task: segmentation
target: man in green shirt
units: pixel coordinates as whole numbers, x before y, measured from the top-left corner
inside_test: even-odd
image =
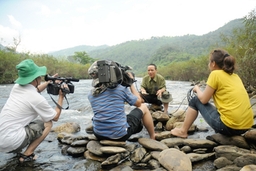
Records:
[[[164,112],[168,114],[168,107],[169,103],[172,99],[172,98],[168,91],[166,91],[166,86],[164,77],[159,74],[157,74],[157,68],[155,64],[149,64],[147,68],[148,74],[148,75],[143,77],[140,91],[141,90],[140,94],[143,100],[143,102],[148,103],[155,105],[160,106],[163,104],[164,108]]]

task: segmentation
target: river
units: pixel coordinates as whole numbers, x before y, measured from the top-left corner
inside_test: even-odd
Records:
[[[72,170],[73,164],[83,159],[79,158],[74,158],[70,156],[65,156],[61,154],[61,150],[60,148],[55,134],[50,133],[49,135],[43,143],[39,145],[35,152],[38,156],[38,157],[33,166],[29,165],[25,167],[21,167],[17,166],[16,160],[14,154],[4,153],[0,152],[0,171],[5,170],[11,170],[15,171],[26,170],[48,170]],[[90,123],[93,113],[88,100],[87,96],[92,87],[91,86],[91,80],[81,80],[78,82],[73,82],[75,89],[74,94],[67,94],[67,99],[69,103],[69,110],[63,110],[61,115],[59,121],[54,123],[54,127],[62,123],[71,122],[76,122],[80,124],[81,128],[80,134],[86,134],[85,130],[86,126]],[[167,79],[166,83],[168,91],[172,94],[173,100],[170,104],[169,108],[169,112],[181,108],[185,109],[187,106],[187,93],[191,86],[191,82],[173,81],[168,81]],[[2,84],[0,87],[0,110],[3,107],[8,97],[13,86],[13,84]],[[98,166],[98,162],[94,162],[90,161],[86,167],[86,170],[97,170]],[[55,105],[51,99],[50,95],[45,91],[41,93],[48,101],[55,109]],[[137,83],[136,81],[135,86],[138,90],[140,88],[141,78],[137,78]],[[63,105],[64,108],[68,106],[67,102],[64,99],[65,103]],[[51,96],[56,100],[57,96]],[[129,106],[126,106],[126,109],[129,110]]]

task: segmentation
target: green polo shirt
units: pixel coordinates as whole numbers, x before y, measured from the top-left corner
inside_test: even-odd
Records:
[[[164,87],[166,88],[165,80],[164,77],[159,74],[156,74],[156,75],[152,80],[149,75],[143,77],[141,87],[145,89],[150,95],[155,95],[158,90],[163,88]]]

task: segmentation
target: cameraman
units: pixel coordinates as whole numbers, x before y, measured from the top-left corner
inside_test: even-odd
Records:
[[[106,84],[99,82],[98,73],[98,68],[97,61],[92,64],[88,70],[88,72],[93,79],[92,83],[93,89],[89,94],[88,98],[91,104],[94,114],[92,121],[94,135],[100,140],[106,139],[111,140],[121,141],[125,141],[133,134],[140,132],[143,128],[142,121],[148,132],[151,139],[155,139],[154,126],[152,118],[150,113],[146,105],[141,103],[141,99],[139,94],[135,88],[133,84],[128,87],[123,86],[120,84],[118,84],[114,87],[109,88]],[[126,114],[124,107],[126,101],[128,104],[136,106],[129,114]],[[130,77],[133,78],[132,74],[128,73]],[[116,73],[117,76],[121,73]]]
[[[40,92],[44,90],[48,86],[49,81],[41,84],[41,76],[46,75],[47,68],[45,66],[39,67],[30,59],[26,59],[19,63],[16,67],[18,71],[18,79],[14,82],[16,83],[13,87],[9,97],[0,114],[0,151],[5,152],[15,153],[19,153],[19,162],[30,161],[37,159],[34,152],[38,146],[46,137],[49,133],[52,127],[52,121],[58,121],[61,113],[61,108],[56,107],[55,111],[49,104],[44,97],[40,95]],[[60,90],[59,95],[58,104],[62,107],[64,96]],[[22,153],[19,152],[27,146],[26,150]],[[40,116],[41,120],[33,120]]]

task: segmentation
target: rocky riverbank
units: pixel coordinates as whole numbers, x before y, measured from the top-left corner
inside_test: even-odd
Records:
[[[169,130],[180,125],[184,118],[184,110],[181,109],[172,111],[169,116],[160,111],[151,110],[154,119],[157,135],[156,140],[151,140],[144,128],[141,133],[134,135],[127,142],[105,141],[97,141],[96,137],[90,132],[91,128],[90,124],[86,122],[86,130],[81,129],[80,125],[76,123],[68,121],[55,127],[51,133],[35,152],[38,157],[36,161],[19,164],[15,154],[6,154],[0,158],[0,171],[8,170],[13,171],[32,171],[79,170],[103,171],[106,170],[118,171],[141,170],[155,170],[159,171],[163,170],[184,171],[230,171],[246,171],[255,170],[256,164],[256,154],[255,150],[256,138],[256,129],[253,128],[242,136],[227,137],[216,133],[207,125],[200,115],[195,123],[191,128],[187,139],[172,137]],[[254,113],[256,113],[256,106],[253,106]]]

